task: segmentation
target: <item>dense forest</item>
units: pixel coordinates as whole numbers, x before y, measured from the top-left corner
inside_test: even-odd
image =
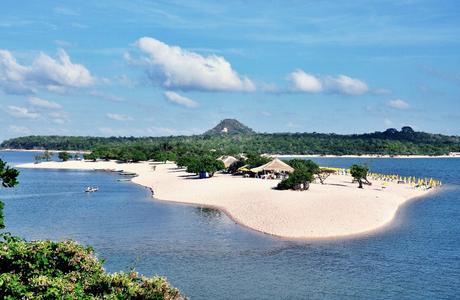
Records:
[[[115,149],[136,149],[144,152],[159,151],[177,152],[192,151],[206,151],[211,150],[225,154],[248,153],[295,154],[344,155],[360,155],[365,154],[388,155],[442,155],[451,152],[460,152],[460,137],[418,132],[409,127],[404,127],[400,130],[391,129],[381,132],[347,135],[316,133],[259,133],[234,131],[230,121],[225,119],[226,125],[222,131],[222,123],[215,127],[220,130],[211,130],[202,135],[158,137],[110,137],[56,136],[25,136],[4,141],[0,146],[1,148],[21,149],[85,150],[92,150],[102,147]],[[236,126],[240,129],[242,124],[233,119]]]

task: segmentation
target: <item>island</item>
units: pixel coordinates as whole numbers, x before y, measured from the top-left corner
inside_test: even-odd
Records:
[[[36,164],[32,163],[18,165],[17,168],[29,168],[120,171],[139,175],[132,178],[133,182],[151,189],[155,200],[181,203],[220,209],[236,222],[253,230],[284,238],[297,239],[319,239],[349,237],[370,233],[381,229],[390,223],[401,206],[411,200],[423,196],[436,189],[417,189],[408,184],[393,182],[374,180],[372,185],[360,189],[349,174],[331,174],[325,184],[312,184],[307,192],[275,189],[280,180],[249,178],[222,173],[217,173],[211,178],[202,180],[173,163],[150,162],[122,163],[114,161],[73,161],[61,162],[50,161]]]

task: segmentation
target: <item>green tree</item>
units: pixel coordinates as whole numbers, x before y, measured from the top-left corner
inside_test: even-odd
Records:
[[[188,163],[186,172],[198,174],[203,172],[207,172],[210,176],[211,177],[213,176],[215,172],[222,170],[225,168],[223,161],[217,160],[215,157],[208,155],[204,156],[196,156],[191,158]]]
[[[248,153],[246,161],[246,164],[250,165],[249,166],[249,168],[254,168],[265,164],[271,161],[272,159],[272,158],[264,156],[259,155],[261,154],[253,153]]]
[[[360,165],[354,164],[350,167],[350,173],[353,178],[357,181],[359,185],[358,188],[363,188],[363,181],[364,181],[368,183],[370,182],[367,179],[368,167],[364,165]]]
[[[42,156],[44,160],[48,161],[51,160],[51,159],[53,155],[53,153],[47,150],[45,150]]]
[[[87,153],[83,154],[83,158],[86,160],[90,160],[95,161],[98,159],[98,156],[93,152],[89,153]]]
[[[63,152],[59,152],[58,157],[60,159],[63,161],[68,161],[71,157],[71,156],[68,152],[64,151]]]
[[[18,184],[17,178],[19,175],[19,171],[6,165],[4,161],[0,159],[0,179],[1,185],[5,188],[11,188]],[[4,229],[3,209],[4,205],[2,201],[0,201],[0,229]]]
[[[284,190],[290,189],[294,189],[302,184],[303,184],[305,190],[309,189],[309,185],[314,179],[314,175],[309,171],[305,169],[301,168],[302,169],[295,169],[293,173],[289,174],[288,178],[287,178],[283,180],[277,185],[277,189]]]
[[[293,159],[291,161],[290,159],[287,163],[296,170],[305,170],[313,174],[318,174],[320,170],[320,166],[311,160]]]

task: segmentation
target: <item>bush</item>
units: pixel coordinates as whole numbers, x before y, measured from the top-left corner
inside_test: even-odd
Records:
[[[71,241],[62,242],[42,241],[27,242],[19,238],[4,233],[0,242],[0,294],[6,299],[185,299],[176,288],[171,287],[165,279],[160,277],[147,278],[134,272],[109,274],[104,271],[102,264],[94,255],[92,248],[79,245]]]
[[[277,189],[282,190],[294,189],[301,184],[305,184],[303,185],[307,187],[304,189],[308,189],[309,185],[309,183],[313,181],[314,179],[314,175],[310,172],[306,170],[302,169],[297,169],[292,173],[290,174],[288,178],[283,180],[277,185]]]
[[[217,160],[215,157],[208,155],[204,155],[206,156],[194,156],[190,157],[190,158],[187,165],[186,164],[187,170],[185,170],[189,173],[193,173],[197,174],[202,172],[206,172],[210,174],[211,176],[217,171],[222,170],[225,168],[224,164],[221,160]]]
[[[68,161],[71,157],[71,156],[68,152],[64,151],[63,152],[59,152],[58,157],[60,159],[63,161]]]
[[[317,164],[311,160],[293,159],[287,162],[288,164],[296,170],[303,170],[313,174],[317,174],[320,172],[320,168],[318,164]]]

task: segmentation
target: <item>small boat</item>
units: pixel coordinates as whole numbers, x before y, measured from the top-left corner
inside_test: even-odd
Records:
[[[94,187],[88,186],[85,190],[85,192],[96,192],[100,189],[98,187]]]

